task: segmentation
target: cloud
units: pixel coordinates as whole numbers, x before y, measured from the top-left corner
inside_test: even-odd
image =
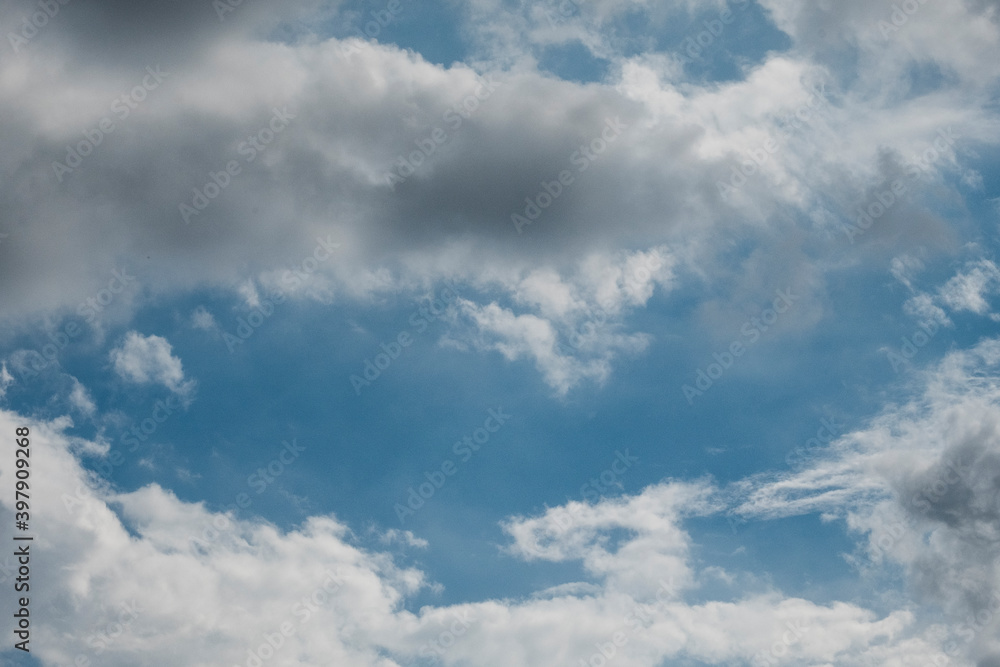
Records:
[[[410,531],[405,531],[397,529],[388,529],[381,534],[380,541],[385,544],[401,543],[413,547],[423,549],[427,548],[428,544],[426,540],[417,537]]]
[[[955,311],[967,310],[980,315],[985,315],[991,309],[985,297],[996,294],[1000,285],[1000,270],[992,261],[985,259],[967,263],[965,271],[959,273],[948,281],[939,291],[939,295],[944,304]]]
[[[472,342],[479,349],[499,351],[505,358],[512,361],[522,358],[533,359],[544,380],[560,397],[578,384],[587,380],[603,383],[611,373],[610,359],[619,352],[633,353],[640,352],[648,346],[649,337],[639,334],[626,335],[603,334],[598,342],[591,341],[592,354],[578,356],[559,343],[559,337],[552,323],[533,314],[518,314],[495,303],[480,306],[462,298],[458,302],[463,314],[473,322],[477,331]],[[591,329],[596,327],[595,322],[587,321]],[[573,332],[577,339],[583,340],[579,333]]]
[[[66,3],[23,49],[0,59],[0,166],[5,224],[0,260],[5,338],[116,293],[107,277],[126,258],[153,298],[226,291],[254,308],[273,290],[330,303],[424,290],[447,279],[467,286],[445,341],[531,363],[556,395],[608,379],[620,357],[644,353],[655,339],[632,326],[635,312],[683,287],[705,289],[699,315],[718,319],[790,285],[803,292],[802,322],[819,322],[827,275],[897,257],[891,272],[911,290],[920,258],[957,251],[956,230],[939,216],[978,183],[968,164],[996,144],[997,3],[991,0],[924,2],[895,30],[882,27],[896,9],[860,1],[760,0],[765,19],[789,36],[791,47],[737,60],[731,80],[697,81],[659,34],[677,18],[721,10],[722,1],[597,0],[580,4],[554,24],[539,4],[473,0],[456,20],[470,58],[444,67],[394,45],[372,43],[350,55],[327,33],[354,16],[338,2],[241,3],[221,16],[205,1],[150,6],[102,0]],[[483,600],[411,610],[407,605],[434,582],[381,549],[430,546],[412,534],[387,530],[370,549],[335,515],[315,516],[286,531],[257,518],[212,512],[154,484],[120,493],[83,470],[74,454],[107,455],[108,444],[67,435],[68,418],[45,423],[0,410],[3,432],[31,423],[45,475],[38,475],[39,569],[51,575],[39,599],[39,655],[50,664],[72,664],[82,654],[108,665],[249,664],[249,654],[272,650],[289,661],[387,667],[433,657],[446,664],[525,665],[571,664],[611,650],[622,667],[672,661],[906,665],[925,659],[970,629],[905,604],[878,612],[845,601],[812,602],[768,588],[708,595],[705,584],[741,574],[701,564],[686,518],[734,510],[763,520],[813,512],[840,521],[862,547],[851,557],[858,568],[899,567],[916,599],[942,606],[949,620],[979,613],[997,590],[997,342],[988,341],[929,370],[915,399],[886,409],[865,428],[841,438],[811,465],[717,489],[711,481],[661,481],[634,495],[562,506],[505,521],[511,557],[580,565],[586,581],[566,581],[525,599]],[[109,356],[119,378],[189,397],[195,386],[165,338],[129,331]],[[935,291],[913,293],[904,310],[915,317],[946,322],[949,311],[989,315],[999,270],[981,259]],[[579,44],[601,62],[598,82],[559,80],[539,65],[547,48]],[[902,178],[905,192],[845,254],[843,227]],[[1000,649],[987,631],[976,630],[960,650],[983,665],[997,664]],[[16,29],[39,8],[36,0],[15,0],[0,7],[0,24]],[[93,638],[129,608],[137,613],[125,634],[98,650]],[[69,402],[86,416],[97,412],[92,395],[75,379]],[[335,237],[346,252],[322,265],[311,249]],[[212,314],[198,308],[192,326],[217,331]],[[145,98],[121,114],[120,96],[136,89]],[[527,205],[538,210],[529,227],[514,226]],[[402,163],[413,171],[400,183],[386,177]],[[315,256],[315,275],[288,282]],[[603,135],[610,122],[624,129],[611,143]],[[9,462],[0,460],[0,483],[10,485]],[[14,380],[2,365],[0,397]],[[247,146],[267,130],[265,151]],[[23,350],[9,356],[16,369],[28,358]],[[939,131],[958,138],[937,149]],[[287,623],[291,633],[268,645]]]
[[[40,614],[35,623],[32,650],[46,664],[71,664],[79,654],[105,665],[155,665],[240,664],[286,622],[297,631],[282,651],[289,657],[302,653],[351,665],[385,665],[367,642],[349,638],[352,632],[368,633],[374,626],[353,612],[365,609],[370,618],[391,616],[401,595],[421,588],[421,574],[396,568],[387,558],[350,546],[349,531],[332,517],[313,517],[298,530],[283,534],[264,522],[239,520],[232,516],[207,512],[202,505],[182,502],[155,484],[127,494],[114,493],[83,471],[68,450],[69,440],[60,433],[69,423],[36,424],[7,412],[0,419],[7,427],[31,425],[33,452],[46,475],[37,475],[33,525],[54,540],[33,554],[33,566],[52,575],[48,584],[31,597],[35,609],[61,608],[61,612]],[[108,644],[106,629],[120,619],[122,605],[139,610],[124,632]],[[14,473],[3,463],[0,478],[9,485]],[[12,521],[12,507],[4,500],[3,515]],[[95,640],[104,631],[105,641]]]
[[[560,397],[583,381],[604,382],[611,373],[613,359],[622,354],[638,354],[646,349],[652,338],[645,333],[622,333],[626,316],[634,309],[645,305],[658,287],[664,295],[674,288],[676,259],[667,247],[657,247],[649,250],[613,255],[594,253],[579,261],[575,268],[562,273],[552,269],[513,270],[482,276],[482,287],[505,292],[515,306],[508,308],[494,302],[482,305],[468,299],[458,300],[458,310],[462,320],[472,325],[467,331],[458,326],[449,333],[451,342],[465,343],[478,349],[499,351],[507,360],[532,359],[545,381]]]
[[[914,617],[902,609],[881,617],[846,601],[820,604],[771,590],[691,603],[684,598],[707,578],[718,580],[718,571],[702,568],[691,559],[691,538],[681,526],[684,517],[714,512],[719,506],[710,482],[662,482],[637,494],[594,504],[571,503],[538,517],[511,517],[504,526],[513,539],[512,554],[531,559],[537,537],[544,559],[581,561],[593,581],[575,582],[523,599],[473,601],[408,611],[405,602],[432,584],[421,571],[398,564],[391,555],[362,546],[349,528],[332,515],[311,516],[295,529],[281,530],[263,520],[207,510],[203,504],[186,502],[154,483],[129,492],[117,492],[82,468],[72,451],[108,454],[108,447],[84,446],[64,433],[71,421],[40,422],[0,410],[0,429],[12,433],[15,426],[31,428],[32,458],[45,473],[34,478],[33,528],[48,537],[32,553],[32,565],[47,576],[46,585],[32,594],[32,608],[47,610],[33,618],[32,651],[45,664],[71,664],[81,656],[107,666],[255,664],[251,654],[308,665],[331,660],[358,667],[394,667],[432,656],[447,665],[538,666],[587,660],[596,653],[614,651],[616,664],[637,667],[685,658],[718,665],[768,657],[775,664],[862,664],[873,655],[890,661],[941,648],[936,642],[912,634]],[[391,529],[375,543],[424,546],[423,541]],[[13,470],[0,460],[0,485],[10,485]],[[13,510],[7,498],[1,498],[0,520],[11,520]],[[11,631],[9,617],[0,630]]]
[[[514,539],[513,552],[526,558],[556,561],[581,560],[589,574],[608,580],[609,586],[638,598],[649,592],[649,582],[659,579],[671,582],[671,595],[692,585],[693,576],[688,563],[690,542],[688,536],[678,525],[682,516],[711,514],[721,509],[720,501],[711,498],[712,488],[707,484],[675,484],[651,486],[638,496],[606,501],[594,505],[576,501],[548,510],[540,517],[511,519],[503,527]],[[614,529],[626,531],[629,535],[618,545],[610,544],[606,535]]]
[[[212,314],[203,306],[199,306],[191,313],[191,324],[194,328],[211,332],[218,331],[219,327]]]
[[[809,272],[818,291],[828,270],[870,260],[884,241],[954,250],[953,230],[933,213],[935,202],[955,194],[941,174],[961,168],[966,146],[996,143],[988,86],[979,54],[996,51],[997,31],[985,8],[956,2],[922,6],[901,38],[888,41],[870,35],[879,12],[860,2],[823,8],[792,0],[765,1],[766,16],[795,40],[797,46],[748,64],[734,81],[699,83],[645,35],[627,36],[633,11],[660,26],[682,13],[720,10],[722,3],[582,2],[564,25],[553,27],[538,8],[481,0],[456,19],[481,60],[442,67],[396,46],[374,43],[346,57],[343,42],[317,31],[353,17],[337,3],[296,2],[278,8],[241,5],[221,22],[209,5],[126,12],[112,2],[64,6],[23,56],[0,61],[0,113],[5,119],[5,210],[17,229],[0,247],[0,277],[7,290],[0,314],[14,321],[69,310],[101,289],[119,258],[137,258],[135,272],[153,294],[178,295],[206,287],[238,292],[252,304],[251,288],[280,285],[285,271],[300,267],[319,237],[334,236],[343,246],[341,257],[318,268],[309,287],[285,292],[326,302],[420,289],[439,280],[481,285],[502,276],[504,293],[518,293],[539,311],[510,309],[514,319],[530,314],[553,323],[560,299],[591,288],[585,273],[571,270],[580,257],[618,267],[623,253],[651,255],[668,246],[678,275],[696,275],[720,286],[749,284],[764,295]],[[510,325],[516,341],[496,343],[497,331],[483,330],[484,348],[532,359],[558,393],[578,382],[606,377],[617,353],[641,350],[643,337],[622,320],[620,339],[608,338],[590,360],[572,361],[550,352],[529,318]],[[915,187],[863,237],[872,246],[846,259],[829,257],[831,240],[886,178],[894,178],[950,125],[962,138],[921,171],[921,180],[939,189]],[[603,81],[587,85],[558,79],[539,70],[532,45],[560,44],[578,41],[611,63]],[[914,51],[956,74],[915,103],[904,94],[880,95],[879,88],[912,65]],[[511,220],[567,169],[575,181],[520,235]],[[805,49],[822,29],[842,36],[862,54],[857,77],[841,70],[853,60]],[[403,182],[390,188],[385,177],[437,129],[448,139]],[[116,99],[145,80],[147,64],[170,74],[124,119],[112,109]],[[773,140],[780,147],[732,197],[721,198],[719,185]],[[116,125],[71,173],[57,178],[52,164],[64,161],[106,117]],[[290,118],[286,127],[250,162],[247,140],[268,128],[276,109]],[[763,268],[731,262],[726,250],[735,241],[776,259]],[[600,140],[609,118],[627,128],[593,160],[580,158]],[[454,113],[488,78],[496,89],[465,117]],[[488,297],[469,308],[471,322],[497,326]],[[641,308],[656,280],[623,294],[621,303]],[[35,6],[26,0],[12,4],[5,17],[14,25]],[[202,197],[208,204],[186,225],[178,209]],[[214,175],[227,183],[209,203],[204,193]],[[956,28],[955,39],[940,40],[939,25]],[[240,174],[219,176],[233,159]],[[72,260],[82,253],[92,258],[84,267]],[[562,296],[547,276],[560,275]]]
[[[916,291],[914,295],[904,303],[904,309],[906,313],[927,323],[935,322],[949,327],[953,324],[945,309],[953,313],[968,311],[981,316],[987,316],[995,320],[1000,319],[1000,315],[990,312],[991,308],[987,298],[1000,292],[1000,269],[989,259],[979,259],[966,262],[965,266],[943,285],[932,292]],[[904,271],[902,263],[894,264],[892,272],[894,276],[912,290],[911,276],[906,275],[922,268],[922,264],[910,257],[910,267]]]
[[[86,387],[75,378],[72,378],[73,386],[69,398],[71,405],[86,416],[91,416],[95,414],[97,407]]]
[[[994,627],[989,620],[966,625],[966,618],[1000,618],[1000,570],[995,557],[1000,547],[1000,367],[1000,339],[987,339],[970,350],[950,352],[938,365],[920,374],[917,397],[902,405],[888,407],[866,427],[837,439],[814,463],[801,470],[742,482],[736,486],[746,493],[736,511],[746,516],[777,517],[816,512],[842,519],[850,530],[866,538],[855,561],[863,570],[888,561],[904,568],[910,594],[922,605],[943,608],[949,621],[945,634],[983,665],[1000,655],[1000,642],[981,626]]]
[[[966,81],[980,83],[990,78],[975,65],[978,53],[996,53],[1000,47],[995,21],[996,4],[990,0],[958,2],[907,4],[906,11],[890,6],[875,5],[858,0],[839,2],[809,2],[805,0],[762,0],[760,4],[768,10],[776,25],[794,40],[796,50],[818,58],[826,58],[848,53],[856,59],[856,71],[860,77],[859,86],[868,89],[875,98],[892,99],[911,95],[912,73],[906,70],[916,62],[932,63]],[[952,38],[943,41],[938,30],[947,28]]]
[[[0,399],[4,398],[8,389],[13,383],[14,379],[7,369],[6,363],[0,364]]]
[[[138,384],[161,384],[174,393],[184,397],[190,396],[196,384],[194,380],[185,380],[181,360],[173,355],[170,343],[164,338],[155,335],[145,336],[135,331],[129,331],[121,345],[111,351],[110,356],[115,372],[124,380]]]

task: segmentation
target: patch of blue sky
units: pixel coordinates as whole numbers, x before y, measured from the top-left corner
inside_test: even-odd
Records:
[[[67,348],[61,367],[88,387],[101,412],[122,411],[121,424],[104,424],[104,436],[119,448],[128,429],[142,422],[169,393],[163,386],[125,387],[113,377],[106,354],[130,329],[165,336],[198,386],[192,405],[166,421],[112,473],[111,481],[126,491],[154,480],[189,501],[205,500],[211,509],[224,509],[245,492],[253,502],[240,516],[262,516],[286,529],[312,514],[333,512],[353,528],[372,525],[410,530],[433,545],[428,551],[410,551],[446,589],[443,602],[533,591],[540,582],[555,585],[580,578],[579,564],[521,563],[495,549],[507,541],[497,523],[513,514],[535,514],[568,500],[593,500],[587,485],[613,462],[616,451],[627,449],[641,461],[599,495],[635,493],[666,478],[694,479],[709,474],[722,485],[764,470],[787,470],[786,455],[814,435],[823,418],[871,414],[881,399],[881,389],[901,379],[878,348],[894,345],[916,325],[901,309],[907,295],[884,266],[831,274],[829,311],[806,336],[783,331],[771,338],[766,334],[691,406],[680,389],[740,335],[740,316],[731,329],[704,337],[693,305],[706,298],[694,288],[656,297],[629,318],[629,326],[656,336],[647,352],[618,358],[604,387],[584,382],[563,400],[555,399],[531,360],[509,362],[496,352],[479,354],[437,344],[450,325],[434,320],[419,335],[408,320],[415,310],[412,295],[391,299],[375,310],[364,304],[283,303],[231,354],[219,333],[190,328],[190,312],[205,306],[223,331],[235,336],[245,307],[232,299],[205,292],[142,309],[127,327],[110,328],[99,352],[89,338]],[[767,568],[787,574],[783,587],[800,591],[807,584],[779,566],[781,540],[793,540],[798,527],[773,525],[758,539],[744,529],[741,538]],[[957,326],[923,348],[916,362],[930,364],[954,345],[966,347],[988,332],[991,324],[970,316],[955,318]],[[413,332],[413,342],[358,395],[350,381],[404,329]],[[465,461],[454,444],[481,426],[490,408],[501,408],[513,418]],[[406,503],[410,490],[436,478],[448,459],[458,470],[402,523],[394,505]],[[258,492],[250,477],[280,457],[284,441],[294,440],[306,450]],[[851,541],[842,530],[810,531],[813,558],[831,559]],[[55,386],[39,377],[38,384],[11,387],[13,405],[44,405]],[[955,264],[932,266],[924,280],[936,285],[954,273]],[[45,344],[40,335],[18,342],[29,347]],[[79,418],[80,434],[92,433],[96,427]],[[750,245],[733,250],[745,258]],[[139,464],[152,457],[154,468]]]
[[[541,49],[538,66],[541,71],[547,72],[564,80],[573,81],[581,84],[599,82],[605,79],[609,71],[610,61],[595,57],[585,45],[577,40],[566,44],[549,45]]]
[[[429,62],[445,66],[464,61],[468,55],[468,45],[462,36],[463,11],[460,4],[443,0],[430,0],[426,2],[417,2],[413,0],[350,0],[341,5],[335,19],[316,28],[322,36],[341,38],[352,37],[375,40],[383,44],[392,44],[403,49],[409,49],[419,54]]]
[[[742,80],[746,71],[763,62],[769,53],[787,51],[791,46],[791,40],[786,34],[776,28],[766,13],[758,4],[750,2],[733,2],[724,10],[714,9],[686,15],[680,14],[673,29],[658,38],[658,50],[674,53],[685,62],[685,71],[691,80],[703,83]]]

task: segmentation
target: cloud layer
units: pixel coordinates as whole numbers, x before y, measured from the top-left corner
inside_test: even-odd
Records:
[[[549,29],[542,13],[521,24],[496,2],[469,5],[470,38],[487,47],[493,64],[439,66],[393,46],[318,38],[304,27],[337,16],[337,8],[300,3],[277,10],[242,6],[222,21],[206,6],[179,6],[149,14],[106,4],[66,7],[22,51],[0,63],[0,106],[5,119],[3,260],[0,277],[9,288],[2,312],[12,318],[71,309],[106,286],[115,268],[126,265],[150,295],[210,285],[233,291],[247,280],[301,267],[320,236],[343,242],[343,252],[320,268],[326,300],[413,289],[446,278],[493,285],[498,295],[518,297],[526,276],[557,276],[572,291],[587,290],[579,257],[604,265],[617,263],[623,252],[654,254],[669,246],[676,266],[722,283],[749,275],[726,259],[726,239],[737,239],[781,259],[755,278],[773,288],[795,280],[821,292],[824,272],[846,261],[860,261],[883,243],[952,244],[952,232],[932,211],[934,202],[948,196],[942,173],[969,172],[958,163],[961,152],[996,135],[988,110],[987,59],[969,56],[997,50],[998,32],[988,4],[954,2],[920,8],[896,34],[877,36],[881,13],[860,2],[826,8],[791,1],[762,3],[772,21],[793,39],[792,49],[746,66],[741,79],[709,85],[689,83],[676,53],[645,49],[633,56],[613,55],[622,15],[637,10],[656,22],[692,11],[718,12],[717,2],[656,8],[640,3],[609,2],[578,7],[563,27]],[[575,40],[614,63],[604,82],[582,85],[537,71],[531,42]],[[507,356],[550,356],[529,309],[493,314],[488,299],[467,311],[488,339],[506,317],[508,334],[523,341],[503,348]],[[904,194],[859,239],[870,248],[847,260],[832,255],[847,239],[841,231],[909,165],[915,165]],[[612,351],[642,350],[641,331],[605,342],[596,357],[571,370],[549,361],[537,362],[546,380],[559,392],[586,378],[601,379]],[[945,76],[938,89],[925,93],[887,89],[881,82],[911,80],[913,67],[934,67]],[[837,70],[833,35],[858,62],[854,73]],[[486,35],[522,36],[501,48]],[[19,3],[7,15],[27,15],[29,4]],[[948,25],[952,39],[937,39],[939,26]],[[953,139],[934,151],[940,131]],[[131,57],[114,59],[108,43]],[[102,39],[105,30],[129,39]]]
[[[512,517],[506,528],[513,537],[512,552],[522,557],[581,561],[592,579],[519,600],[489,600],[406,611],[405,600],[431,583],[419,570],[398,565],[398,556],[362,547],[349,528],[332,516],[312,516],[294,530],[282,531],[262,521],[207,511],[202,504],[185,502],[155,484],[127,493],[116,492],[80,466],[78,456],[107,456],[108,446],[66,437],[67,419],[42,424],[3,410],[0,428],[30,425],[37,476],[32,527],[46,539],[34,546],[33,567],[47,576],[47,585],[32,593],[38,656],[47,663],[68,664],[82,656],[102,665],[186,665],[255,664],[250,652],[292,664],[400,665],[431,656],[445,664],[544,665],[614,652],[620,665],[646,665],[681,656],[716,664],[767,656],[777,664],[800,664],[805,661],[859,664],[869,652],[904,656],[932,644],[907,636],[913,614],[902,610],[882,618],[850,603],[819,604],[767,590],[701,603],[685,602],[685,596],[705,582],[735,574],[696,567],[690,555],[690,538],[682,526],[684,516],[720,511],[710,484],[665,482],[632,496],[591,505],[572,503],[537,517]],[[1,468],[0,484],[10,484],[12,470]],[[12,509],[5,499],[1,519],[12,520]]]

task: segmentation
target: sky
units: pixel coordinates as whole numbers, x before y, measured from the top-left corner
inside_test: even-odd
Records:
[[[995,0],[542,0],[339,0],[124,2],[120,0],[8,0],[0,6],[0,533],[0,666],[463,667],[941,666],[1000,667],[1000,86],[1000,4]],[[30,535],[30,578],[20,583],[17,551]],[[31,498],[19,508],[18,480]]]

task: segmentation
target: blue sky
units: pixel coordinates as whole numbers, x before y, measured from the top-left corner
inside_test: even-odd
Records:
[[[4,145],[0,236],[0,435],[31,427],[34,543],[31,653],[0,647],[2,664],[203,665],[866,665],[998,665],[1000,458],[996,67],[1000,36],[995,2],[871,4],[792,0],[639,2],[299,2],[273,7],[176,3],[169,8],[65,4],[32,31],[30,1],[0,9],[0,24],[11,27],[0,61]],[[14,525],[12,447],[0,462],[4,540]],[[15,602],[3,560],[4,611]]]

